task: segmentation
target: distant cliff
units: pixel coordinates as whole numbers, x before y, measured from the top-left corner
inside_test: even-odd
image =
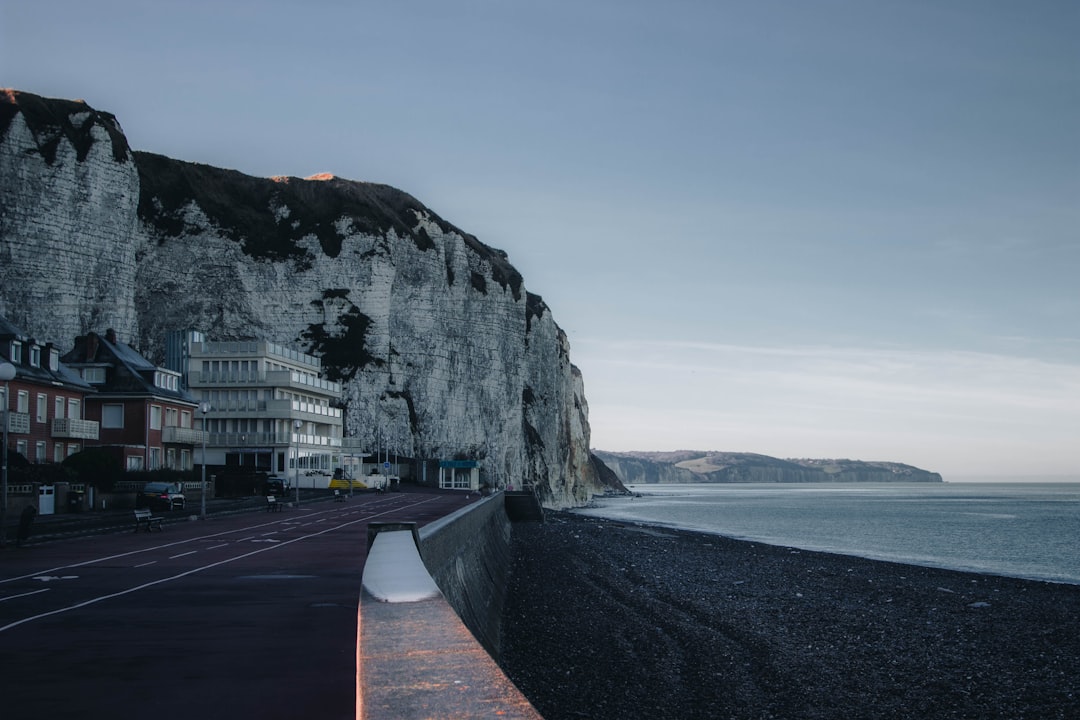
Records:
[[[594,451],[595,455],[625,484],[704,483],[806,483],[853,482],[943,482],[941,475],[900,463],[835,459],[781,459],[747,453],[683,451],[671,452],[637,452],[617,453]]]
[[[321,357],[330,378],[344,383],[347,431],[374,446],[378,434],[399,454],[414,458],[476,458],[500,480],[533,485],[547,507],[578,506],[604,487],[589,452],[588,410],[580,372],[571,364],[569,343],[540,296],[530,293],[506,254],[449,224],[410,195],[390,187],[329,176],[262,178],[131,150],[116,117],[79,101],[46,99],[28,93],[0,90],[0,313],[29,332],[61,344],[87,332],[115,328],[121,339],[155,361],[162,361],[167,330],[197,328],[214,340],[262,338],[297,347]]]

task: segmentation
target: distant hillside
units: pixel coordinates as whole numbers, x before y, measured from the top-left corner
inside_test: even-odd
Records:
[[[596,450],[595,455],[611,469],[623,484],[692,483],[805,483],[851,482],[943,482],[941,475],[901,463],[842,459],[781,459],[750,453],[692,451],[652,452],[639,451],[616,453]]]

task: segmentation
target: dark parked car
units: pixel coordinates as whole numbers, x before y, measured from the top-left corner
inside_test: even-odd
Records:
[[[269,496],[283,496],[288,492],[290,485],[288,481],[282,478],[274,477],[268,477],[266,482],[264,495]]]
[[[184,509],[186,500],[178,484],[159,482],[151,482],[146,484],[136,497],[136,508],[158,508],[172,510],[177,508]]]

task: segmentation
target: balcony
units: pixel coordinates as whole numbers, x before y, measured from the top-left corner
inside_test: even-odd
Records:
[[[192,372],[189,377],[189,383],[192,388],[204,388],[228,386],[243,387],[287,387],[310,392],[337,397],[341,395],[342,387],[340,383],[329,381],[304,373],[293,371],[282,370],[278,371],[250,372]]]
[[[205,433],[201,430],[172,426],[167,426],[162,429],[162,442],[171,444],[202,445],[204,438],[209,439],[209,433]]]
[[[342,440],[338,437],[305,434],[301,435],[269,432],[227,432],[225,433],[208,433],[208,445],[217,448],[223,447],[234,448],[270,447],[286,448],[299,446],[304,449],[319,448],[340,448]]]
[[[211,419],[245,418],[264,419],[299,419],[316,423],[339,427],[342,425],[343,412],[341,409],[317,404],[283,399],[279,400],[246,400],[228,400],[212,407],[209,415]]]
[[[30,413],[8,412],[8,429],[9,433],[18,434],[29,434],[30,430]]]
[[[51,437],[58,439],[68,439],[99,440],[99,423],[95,421],[69,418],[55,418],[52,422]]]

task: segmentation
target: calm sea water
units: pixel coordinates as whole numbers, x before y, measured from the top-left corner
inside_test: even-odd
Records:
[[[578,510],[581,514],[696,530],[765,543],[894,561],[1043,580],[1080,584],[1080,483],[947,483],[937,484],[830,484],[635,485],[630,488],[641,497],[596,499],[595,507]]]

